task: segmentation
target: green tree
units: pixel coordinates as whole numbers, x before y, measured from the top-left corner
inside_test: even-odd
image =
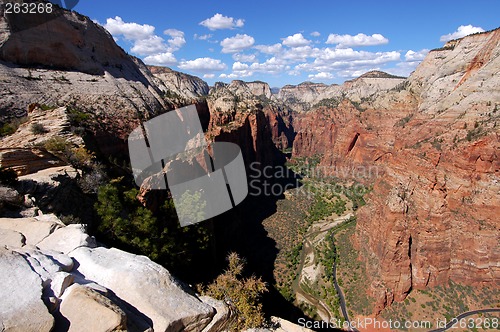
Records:
[[[193,224],[200,221],[205,219],[205,213],[206,201],[201,201],[201,192],[196,192],[192,193],[188,190],[182,194],[179,204],[176,207],[179,218],[186,224]]]
[[[98,235],[102,236],[104,241],[135,253],[147,256],[177,273],[187,269],[197,257],[201,259],[204,253],[208,251],[209,236],[205,227],[199,224],[186,227],[180,227],[172,199],[167,199],[156,213],[143,206],[137,198],[139,189],[126,187],[121,178],[113,180],[109,183],[101,186],[98,191],[95,209],[100,219],[97,228]]]

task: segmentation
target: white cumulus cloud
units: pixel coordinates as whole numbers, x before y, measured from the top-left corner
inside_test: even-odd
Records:
[[[408,50],[405,55],[405,60],[409,62],[419,61],[417,62],[419,62],[425,58],[429,51],[429,49],[423,49],[419,51]]]
[[[146,56],[160,53],[168,51],[169,47],[165,43],[164,39],[156,35],[152,35],[147,38],[134,41],[134,45],[131,49],[131,52],[142,56]]]
[[[217,13],[212,17],[207,19],[199,23],[201,25],[211,30],[228,29],[240,28],[244,26],[244,19],[235,19],[232,17],[223,16],[221,13]]]
[[[444,35],[440,37],[440,41],[442,42],[446,42],[455,39],[461,38],[474,33],[482,32],[486,31],[484,29],[480,27],[476,27],[469,24],[470,25],[463,25],[459,26],[455,32]]]
[[[291,47],[296,47],[305,46],[311,43],[311,41],[306,39],[301,33],[297,33],[295,34],[287,37],[283,39],[283,45]]]
[[[220,44],[222,47],[222,53],[236,53],[241,51],[254,45],[255,39],[249,35],[243,34],[238,34],[233,37],[225,38]]]
[[[428,53],[430,49],[423,49],[418,51],[408,50],[405,55],[405,60],[396,64],[396,66],[387,70],[390,74],[401,76],[408,77],[416,68],[422,61]]]
[[[308,76],[309,80],[324,81],[333,79],[334,76],[331,73],[327,72],[320,72],[316,74],[311,74]]]
[[[148,56],[144,58],[144,62],[149,65],[153,65],[170,66],[174,65],[178,62],[177,61],[175,57],[172,53],[168,52],[164,52],[166,53],[162,53]]]
[[[138,40],[145,39],[149,37],[154,34],[155,27],[147,24],[142,25],[135,23],[128,23],[124,22],[122,18],[118,16],[114,18],[108,18],[104,26],[113,36],[117,36],[122,35],[125,39],[130,40]]]
[[[205,57],[201,58],[198,58],[194,60],[182,61],[179,63],[178,67],[183,70],[186,70],[200,73],[209,74],[215,71],[221,71],[227,68],[226,64],[222,63],[221,60]]]
[[[256,60],[257,59],[255,54],[248,54],[234,53],[232,56],[232,57],[235,61],[244,62],[255,62]]]
[[[316,31],[313,32],[309,34],[314,37],[318,37],[321,36],[320,32]]]
[[[186,44],[186,41],[184,37],[184,32],[176,29],[168,29],[164,31],[164,34],[171,37],[172,38],[167,41],[169,43],[170,47],[173,51],[179,49]]]
[[[278,74],[290,69],[290,68],[285,60],[274,57],[273,57],[269,59],[268,59],[262,63],[252,63],[249,68],[253,71],[258,72],[269,74]]]
[[[282,45],[283,44],[277,43],[276,44],[270,45],[256,45],[254,48],[258,50],[262,53],[275,55],[281,52],[283,48]]]
[[[194,39],[197,40],[195,39],[202,40],[208,40],[212,38],[214,36],[211,34],[206,34],[202,35],[194,34]]]
[[[176,29],[168,29],[164,31],[164,34],[170,37],[167,41],[163,38],[155,34],[155,27],[147,24],[140,24],[133,22],[124,22],[122,18],[118,16],[114,18],[108,18],[104,26],[112,35],[116,42],[120,36],[121,37],[132,44],[130,51],[135,54],[148,57],[155,55],[161,56],[158,58],[166,58],[165,54],[169,54],[180,49],[186,42],[184,36],[184,32]]]
[[[386,44],[390,41],[387,38],[380,34],[372,34],[371,36],[361,33],[356,35],[352,35],[344,34],[346,35],[330,34],[325,44],[337,44],[339,48],[358,46],[370,46]]]

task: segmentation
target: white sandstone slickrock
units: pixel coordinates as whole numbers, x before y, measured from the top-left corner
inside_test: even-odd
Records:
[[[0,292],[0,330],[15,331],[45,331],[58,330],[81,331],[220,331],[227,323],[230,317],[230,311],[224,303],[207,297],[199,298],[191,294],[164,268],[144,256],[138,256],[113,248],[96,247],[95,240],[86,233],[84,225],[65,225],[53,215],[45,215],[34,218],[0,218],[0,282],[5,285]]]
[[[54,318],[49,312],[42,299],[42,280],[38,274],[33,271],[31,266],[21,254],[7,249],[0,248],[0,283],[3,285],[1,293],[0,310],[0,327],[8,331],[50,331],[54,324]]]
[[[83,331],[126,331],[126,313],[110,300],[93,289],[76,284],[74,284],[67,289],[60,307],[60,312],[65,318],[69,320],[70,324],[68,331],[72,331],[76,332]]]
[[[183,330],[190,331],[195,331],[207,325],[212,319],[215,312],[213,308],[185,292],[167,270],[143,256],[134,255],[114,248],[108,249],[102,247],[92,248],[80,247],[69,254],[79,263],[79,272],[83,274],[86,279],[92,280],[105,287],[113,290],[116,295],[133,306],[142,309],[141,311],[152,320],[155,331]]]

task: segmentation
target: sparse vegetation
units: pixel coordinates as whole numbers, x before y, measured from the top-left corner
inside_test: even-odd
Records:
[[[474,128],[467,131],[466,137],[465,139],[470,142],[471,141],[473,141],[486,134],[481,125],[477,122],[475,122],[474,127]]]
[[[308,218],[310,222],[312,222],[326,218],[334,213],[338,215],[343,214],[346,210],[346,202],[337,196],[332,200],[328,200],[322,197],[322,195],[317,195],[313,204],[309,212],[309,216]]]
[[[322,106],[327,107],[334,108],[338,106],[340,102],[337,98],[326,98],[324,99],[323,99],[314,105],[313,108],[321,107]]]
[[[74,108],[72,108],[67,111],[70,122],[74,125],[80,126],[84,124],[91,118],[90,114]]]
[[[335,231],[335,241],[337,253],[339,258],[337,262],[337,274],[338,282],[341,286],[343,290],[349,310],[357,314],[367,315],[371,313],[374,305],[373,300],[366,292],[366,282],[367,278],[365,264],[358,260],[359,253],[354,247],[352,243],[356,225],[356,218],[353,217],[338,227]]]
[[[434,138],[433,142],[432,140],[431,143],[431,144],[436,150],[441,151],[442,149],[441,142],[442,144],[443,140],[442,138],[437,139],[439,138]]]
[[[395,126],[401,127],[405,127],[406,124],[412,119],[413,115],[414,114],[409,114],[401,119],[397,122],[396,122]]]
[[[48,131],[43,124],[36,122],[31,124],[31,132],[35,135],[41,135],[47,133]]]
[[[254,276],[246,278],[242,277],[245,264],[244,260],[239,257],[236,253],[230,253],[227,258],[228,262],[228,267],[226,271],[217,277],[215,281],[206,287],[200,287],[203,294],[222,300],[232,308],[232,312],[237,315],[230,323],[228,327],[230,331],[237,331],[264,326],[264,317],[262,309],[262,305],[259,300],[262,294],[267,291],[267,286],[261,279]]]
[[[15,119],[0,126],[0,137],[7,136],[12,134],[15,133],[21,124],[26,122],[28,119],[27,117],[23,117],[21,118]]]
[[[464,312],[477,309],[499,307],[500,291],[494,287],[480,286],[477,287],[462,285],[449,280],[448,284],[424,290],[413,290],[404,302],[396,302],[382,312],[382,317],[386,319],[399,320],[410,320],[415,321],[423,319],[440,320],[446,319],[448,321],[460,314]],[[491,320],[495,316],[491,314],[483,314],[483,319],[487,318]]]

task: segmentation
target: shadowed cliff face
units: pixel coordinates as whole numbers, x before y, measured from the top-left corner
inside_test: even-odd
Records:
[[[460,283],[475,285],[494,283],[500,279],[499,215],[500,211],[499,182],[500,163],[498,156],[500,145],[499,134],[500,92],[497,74],[500,64],[500,29],[447,43],[443,50],[432,51],[407,81],[386,92],[380,92],[358,104],[344,100],[335,108],[320,108],[301,115],[293,120],[297,134],[293,147],[294,153],[300,155],[323,154],[321,165],[339,177],[375,184],[367,199],[367,205],[359,210],[356,239],[361,259],[366,263],[371,281],[370,291],[377,299],[377,311],[395,300],[402,301],[410,290],[445,284],[450,280]],[[313,126],[324,122],[326,126]]]

